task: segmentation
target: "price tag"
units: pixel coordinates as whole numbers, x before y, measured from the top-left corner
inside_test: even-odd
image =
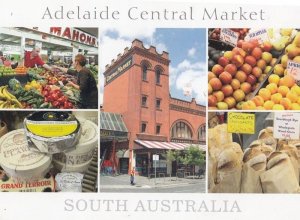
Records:
[[[229,112],[228,115],[228,120],[227,129],[228,133],[237,133],[250,134],[254,134],[255,132],[255,114],[245,113],[241,113]]]
[[[229,29],[228,29],[224,28],[226,29],[221,29],[220,37],[220,41],[224,42],[233,46],[234,47],[238,46],[237,45],[239,34]]]
[[[300,117],[300,113],[275,113],[274,116],[274,130],[273,134],[275,138],[282,139],[299,139],[299,135]]]
[[[289,75],[293,76],[299,86],[300,82],[300,63],[299,63],[289,60],[287,64],[287,71]]]
[[[267,31],[267,29],[258,29],[260,30],[252,31],[249,33],[248,34],[245,38],[246,41],[248,41],[252,39],[254,39],[258,40],[259,44],[263,44],[265,42],[269,41],[269,37]]]

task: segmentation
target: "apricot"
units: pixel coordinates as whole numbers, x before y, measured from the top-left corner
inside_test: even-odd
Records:
[[[266,89],[267,88],[263,88],[259,90],[259,94],[258,95],[262,97],[264,100],[265,101],[270,100],[271,96],[271,94],[270,90]]]
[[[275,103],[272,101],[269,100],[265,102],[263,106],[266,110],[272,110],[273,107]]]
[[[286,94],[290,91],[288,87],[286,86],[279,86],[278,90],[276,91],[280,93],[281,93],[283,97],[286,97]]]
[[[267,85],[266,88],[267,89],[272,93],[270,94],[275,94],[277,91],[277,84],[273,83],[271,83]]]
[[[271,96],[271,102],[272,100],[275,104],[279,104],[282,98],[283,98],[281,93],[276,93],[272,95]]]

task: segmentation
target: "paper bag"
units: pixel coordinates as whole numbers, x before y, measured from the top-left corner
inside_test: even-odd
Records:
[[[294,168],[288,155],[284,153],[276,151],[272,153],[268,159],[267,168],[267,170],[260,175],[263,191],[265,193],[294,193],[298,191],[299,185],[297,178],[294,171]]]

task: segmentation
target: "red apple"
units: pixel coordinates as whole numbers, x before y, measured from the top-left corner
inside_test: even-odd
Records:
[[[271,43],[266,41],[266,42],[263,43],[262,46],[261,45],[263,51],[266,52],[270,52],[272,48],[272,44]]]
[[[221,65],[217,64],[215,64],[212,69],[212,72],[217,76],[221,74],[224,70],[224,69]]]
[[[261,58],[262,54],[262,49],[258,47],[256,47],[252,50],[251,55],[257,60],[259,60]]]
[[[232,89],[231,85],[226,85],[222,86],[222,89],[221,89],[224,94],[225,97],[231,96],[233,93],[233,87]]]
[[[236,55],[242,55],[240,56],[245,57],[247,53],[241,48],[237,47],[233,48],[232,52]]]
[[[257,61],[257,65],[256,63],[257,67],[258,67],[263,70],[266,68],[266,61],[262,59],[260,59]]]
[[[254,85],[256,83],[257,79],[254,75],[251,74],[247,76],[247,80],[246,81],[252,85]]]
[[[233,108],[234,106],[235,108],[236,102],[236,101],[233,97],[229,96],[231,97],[226,97],[224,100],[225,103],[227,103],[229,109]]]
[[[232,75],[229,73],[225,71],[223,72],[219,75],[219,78],[223,84],[223,85],[227,84],[230,84],[232,80]]]
[[[217,78],[217,77],[213,72],[209,71],[208,74],[208,82],[213,78]]]
[[[244,72],[240,70],[238,71],[237,72],[235,76],[235,78],[239,80],[240,84],[241,83],[245,82],[247,78],[247,74]]]
[[[233,64],[229,64],[225,66],[224,71],[225,71],[229,73],[233,76],[235,75],[237,71],[237,67]]]
[[[228,63],[229,65],[229,61],[226,57],[222,56],[218,59],[218,64],[222,66],[223,67],[225,67]]]
[[[242,45],[242,49],[248,53],[249,55],[254,48],[254,45],[252,43],[248,42],[243,42]]]
[[[252,75],[253,75],[257,78],[259,78],[262,74],[262,69],[261,69],[258,67],[254,67],[252,70]]]
[[[217,100],[217,102],[220,102],[224,100],[224,93],[221,91],[215,91],[214,93],[213,91],[213,96],[215,96]]]
[[[238,39],[237,46],[237,47],[242,48],[242,46],[245,41],[241,39],[239,41]]]
[[[251,73],[252,71],[252,66],[250,64],[246,63],[244,63],[240,68],[240,70],[244,71],[247,75]]]
[[[251,39],[248,41],[254,45],[254,47],[258,47],[259,45],[259,41],[256,39]]]
[[[209,83],[214,91],[220,90],[222,87],[222,82],[217,78],[212,78],[209,82]]]
[[[256,58],[252,56],[249,56],[249,55],[245,57],[245,63],[247,63],[253,67],[256,65]]]
[[[240,88],[240,81],[237,79],[232,79],[231,84],[231,85],[234,91],[235,90],[236,90]]]
[[[236,65],[236,67],[239,67],[243,65],[244,64],[244,60],[243,56],[239,55],[234,55],[232,59],[232,63]]]
[[[233,56],[233,52],[231,51],[227,51],[223,53],[225,54],[223,56],[229,60],[231,60]]]
[[[241,85],[240,89],[246,94],[250,93],[252,88],[251,89],[251,84],[247,82],[243,82]]]
[[[240,102],[244,100],[245,96],[245,94],[243,90],[241,89],[237,89],[239,90],[234,91],[233,96],[235,98],[236,102]]]
[[[208,98],[208,106],[211,107],[215,107],[217,104],[217,98],[215,96],[211,95],[209,95]]]

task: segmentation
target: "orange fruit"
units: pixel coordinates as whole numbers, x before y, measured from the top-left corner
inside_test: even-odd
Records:
[[[258,95],[262,97],[264,100],[265,101],[270,100],[271,96],[271,94],[270,90],[269,90],[266,88],[262,88],[261,90],[260,88]]]
[[[286,94],[290,91],[288,87],[286,86],[279,86],[278,90],[276,91],[280,93],[281,93],[283,97],[286,97]]]
[[[277,86],[280,80],[280,77],[279,76],[275,74],[271,74],[268,79],[268,82],[271,83],[275,83]]]
[[[297,94],[291,91],[289,91],[286,96],[286,98],[290,99],[292,103],[293,103],[297,102],[298,98]]]
[[[292,103],[291,111],[292,110],[300,110],[300,105],[297,103]]]
[[[280,79],[279,84],[281,86],[286,86],[290,88],[295,84],[295,79],[290,75],[285,75],[284,77]]]
[[[295,85],[291,87],[291,91],[295,93],[299,96],[300,96],[300,87],[299,86],[295,84]]]
[[[272,100],[275,104],[279,104],[282,98],[282,94],[280,93],[276,93],[271,96],[271,102]]]
[[[256,108],[256,106],[254,102],[250,100],[245,102],[242,104],[242,110],[255,110]]]
[[[264,99],[260,96],[255,96],[252,100],[258,108],[258,106],[263,106],[264,102]]]
[[[276,93],[277,91],[277,84],[273,83],[271,83],[266,86],[266,87],[271,93],[272,94]]]
[[[284,106],[283,106],[279,104],[275,104],[272,109],[273,110],[284,110]]]
[[[266,110],[272,110],[273,107],[275,103],[272,101],[269,100],[265,102],[263,106]]]
[[[283,98],[280,102],[280,106],[281,104],[283,106],[285,110],[290,110],[292,108],[292,104],[291,100],[287,98]]]

